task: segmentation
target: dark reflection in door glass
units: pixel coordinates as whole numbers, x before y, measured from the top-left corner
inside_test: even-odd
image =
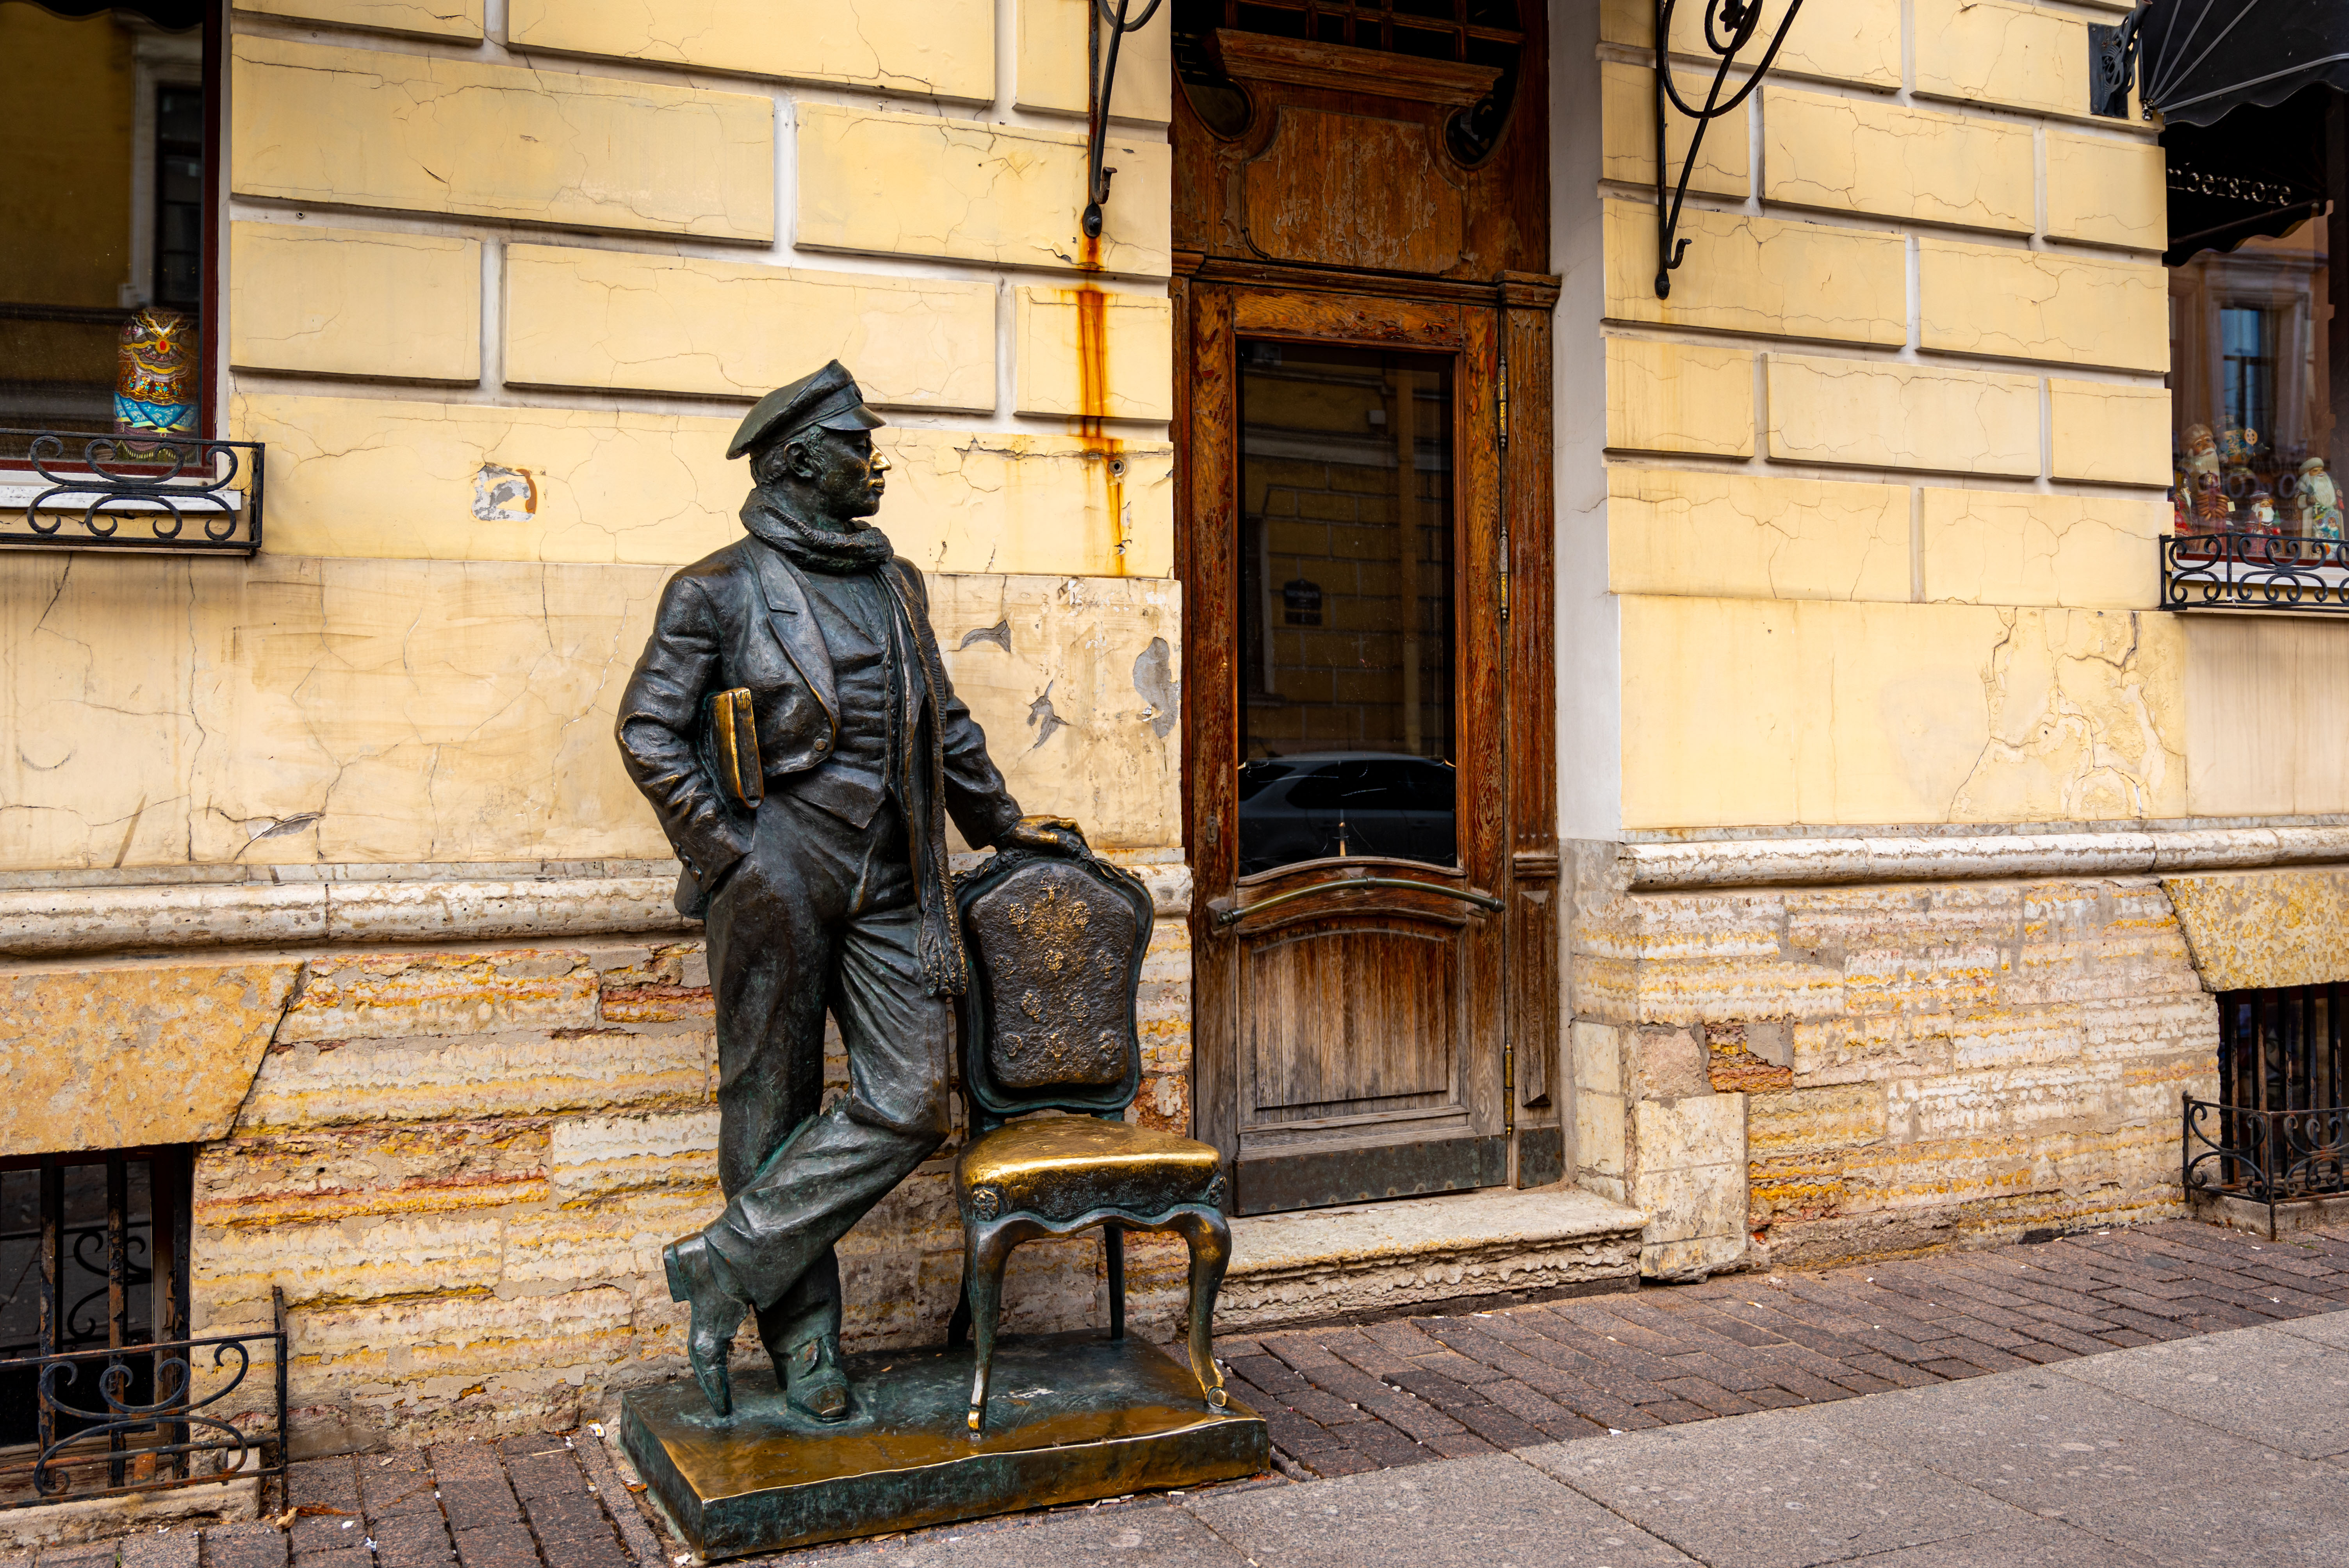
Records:
[[[1238,627],[1242,682],[1238,786],[1241,875],[1327,856],[1381,855],[1449,865],[1456,863],[1454,712],[1452,365],[1449,357],[1279,343],[1240,344],[1240,489]]]

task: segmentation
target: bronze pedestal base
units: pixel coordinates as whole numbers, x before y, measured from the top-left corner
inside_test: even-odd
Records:
[[[1192,1372],[1143,1341],[1073,1335],[1003,1340],[996,1349],[987,1432],[972,1435],[965,1425],[974,1363],[968,1348],[873,1354],[847,1359],[855,1406],[850,1421],[826,1428],[790,1410],[765,1370],[738,1367],[733,1416],[716,1418],[689,1377],[624,1396],[620,1438],[644,1480],[688,1543],[706,1558],[719,1558],[1258,1473],[1270,1463],[1264,1420],[1234,1401],[1219,1411],[1206,1407]]]

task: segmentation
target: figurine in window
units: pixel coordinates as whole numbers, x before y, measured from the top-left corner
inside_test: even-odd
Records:
[[[2300,464],[2300,489],[2302,500],[2302,531],[2305,537],[2338,542],[2344,539],[2342,503],[2338,490],[2322,457],[2310,457]]]
[[[2220,473],[2214,469],[2197,472],[2195,479],[2194,513],[2200,532],[2221,532],[2229,531],[2231,509],[2224,491]]]
[[[2240,526],[2243,531],[2268,537],[2280,537],[2281,531],[2277,511],[2273,498],[2263,487],[2255,490],[2245,504],[2244,511],[2246,515]]]
[[[193,434],[196,419],[197,330],[194,319],[179,312],[151,305],[140,308],[123,325],[119,336],[115,407],[115,428],[122,433],[150,432],[160,435]]]
[[[2220,466],[2211,429],[2207,424],[2195,423],[2189,426],[2186,432],[2186,472],[2194,493],[2199,496],[2200,490],[2200,476],[2206,473],[2216,476]]]

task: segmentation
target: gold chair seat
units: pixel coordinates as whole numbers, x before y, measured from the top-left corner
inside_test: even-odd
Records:
[[[1139,1216],[1155,1215],[1186,1205],[1221,1206],[1224,1191],[1217,1151],[1208,1144],[1150,1128],[1084,1116],[1061,1114],[1010,1122],[967,1144],[957,1163],[957,1189],[966,1213],[983,1222],[1016,1212],[1062,1223],[1099,1209],[1113,1208]]]

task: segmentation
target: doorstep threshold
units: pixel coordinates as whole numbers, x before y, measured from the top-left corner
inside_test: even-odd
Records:
[[[1217,1333],[1243,1332],[1451,1313],[1636,1287],[1645,1217],[1640,1211],[1582,1189],[1562,1184],[1526,1191],[1499,1189],[1233,1219],[1233,1254],[1215,1315]]]

